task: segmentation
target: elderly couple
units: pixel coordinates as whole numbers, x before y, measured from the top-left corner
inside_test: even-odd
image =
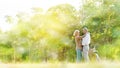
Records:
[[[78,63],[79,62],[80,62],[82,58],[82,54],[84,59],[86,62],[89,62],[89,58],[88,54],[89,50],[90,38],[90,33],[89,33],[87,28],[85,26],[82,30],[82,31],[84,35],[80,36],[80,31],[79,30],[75,30],[73,35],[75,36],[76,50],[77,58],[76,58]]]

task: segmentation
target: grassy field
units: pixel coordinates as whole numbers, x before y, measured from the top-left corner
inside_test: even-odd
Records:
[[[92,63],[37,63],[37,64],[35,63],[31,64],[33,63],[20,63],[12,64],[14,63],[10,64],[12,63],[8,64],[4,64],[2,63],[0,64],[0,68],[120,68],[120,63],[118,62],[105,62],[107,61],[103,62],[105,61],[101,62],[97,63],[99,62],[94,63],[96,62]]]

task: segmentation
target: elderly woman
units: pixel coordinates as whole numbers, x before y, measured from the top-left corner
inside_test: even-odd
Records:
[[[76,48],[77,60],[76,58],[77,62],[80,62],[82,58],[82,46],[81,39],[79,35],[80,35],[80,31],[79,30],[75,30],[73,34],[74,38],[75,37]]]

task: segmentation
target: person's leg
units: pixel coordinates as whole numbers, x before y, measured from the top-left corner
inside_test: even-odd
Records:
[[[85,61],[88,62],[89,62],[89,57],[88,53],[89,49],[89,46],[84,46],[83,49],[83,56]]]
[[[77,55],[76,60],[78,62],[80,62],[82,57],[82,54],[80,49],[77,49],[76,51]]]
[[[76,50],[77,54],[77,62],[80,62],[82,58],[82,53],[80,49],[78,49]]]
[[[79,50],[77,48],[76,53],[76,62],[79,62]]]
[[[80,50],[80,62],[82,59],[82,50]]]

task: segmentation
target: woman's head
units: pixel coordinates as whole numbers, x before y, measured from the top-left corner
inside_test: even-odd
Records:
[[[73,34],[73,36],[78,36],[80,31],[79,30],[75,30]]]

